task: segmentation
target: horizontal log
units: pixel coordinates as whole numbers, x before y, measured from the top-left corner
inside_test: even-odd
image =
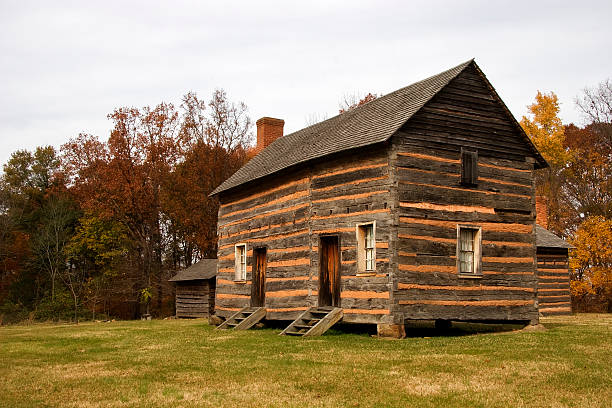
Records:
[[[342,290],[340,294],[342,299],[346,298],[365,299],[389,299],[389,293],[386,287],[380,288],[385,291],[352,290],[350,291],[348,290]]]
[[[535,304],[533,300],[482,300],[466,301],[444,300],[431,300],[420,299],[416,300],[400,300],[399,305],[431,305],[454,306],[479,306],[484,307],[513,306],[526,306]]]
[[[532,274],[511,274],[507,273],[483,274],[481,278],[475,279],[468,279],[460,277],[457,273],[426,273],[406,271],[400,270],[396,272],[394,277],[396,282],[409,284],[440,285],[458,286],[469,285],[502,286],[513,286],[530,287],[535,288],[537,283],[536,277]]]
[[[308,190],[302,190],[291,194],[279,197],[277,200],[267,201],[255,206],[250,206],[243,209],[230,212],[224,214],[219,217],[221,219],[226,219],[236,215],[241,214],[255,210],[261,210],[263,208],[269,207],[275,204],[285,203],[289,201],[293,201],[302,198],[307,197],[309,193]]]
[[[377,190],[363,193],[346,195],[334,196],[328,198],[313,200],[312,201],[313,204],[327,202],[343,200],[354,200],[358,199],[369,198],[376,195],[386,194],[390,193],[388,189],[381,190]]]
[[[350,186],[359,187],[365,186],[368,187],[372,187],[375,185],[386,185],[389,181],[389,176],[387,174],[379,176],[364,178],[357,179],[353,181],[349,181],[345,182],[317,188],[313,187],[312,192],[313,196],[317,196],[317,193],[325,192],[335,190],[343,189]]]
[[[379,168],[384,168],[388,166],[388,162],[386,161],[377,160],[376,162],[369,164],[362,164],[355,166],[347,168],[342,168],[338,170],[332,170],[326,169],[322,174],[314,175],[312,176],[313,181],[321,179],[329,179],[329,177],[342,174],[357,172],[361,170]]]
[[[398,285],[398,290],[405,289],[435,290],[444,290],[449,291],[453,290],[462,291],[523,291],[532,293],[536,291],[531,287],[509,286],[488,286],[484,285],[468,286],[469,284],[462,285],[460,286],[430,285],[412,284],[399,282]]]
[[[440,227],[450,229],[456,231],[458,224],[467,225],[471,225],[481,227],[486,231],[503,232],[532,233],[533,229],[533,225],[528,225],[517,223],[502,223],[480,222],[482,223],[448,221],[401,216],[399,217],[400,223],[424,225]]]
[[[247,241],[252,244],[256,243],[265,242],[269,245],[273,246],[272,242],[276,240],[283,240],[292,237],[304,236],[307,237],[308,233],[308,229],[303,229],[292,232],[283,234],[276,234],[260,238],[252,238]],[[233,248],[235,244],[231,242],[230,244],[220,245],[220,248],[224,249],[225,248]],[[293,242],[292,245],[296,245]]]
[[[390,313],[391,312],[387,309],[359,309],[343,308],[343,312],[344,314],[373,315],[389,315]]]
[[[456,239],[450,238],[445,238],[430,236],[422,236],[399,233],[398,236],[400,239],[421,240],[434,242],[441,243],[456,243]],[[513,247],[533,247],[532,243],[521,242],[499,241],[482,240],[482,245],[504,246]]]
[[[421,169],[409,167],[398,167],[397,175],[400,183],[415,183],[431,185],[440,185],[463,188],[461,184],[460,172],[454,173],[450,173],[447,171],[440,171]],[[481,177],[479,176],[477,180],[477,191],[494,191],[500,194],[527,196],[531,196],[531,185],[527,185],[527,181],[520,183],[514,181],[500,180],[490,177]],[[472,188],[471,191],[476,189]]]
[[[263,190],[256,193],[249,193],[244,197],[239,199],[229,200],[225,202],[220,205],[220,209],[225,210],[232,206],[239,204],[249,203],[258,198],[263,197],[267,199],[270,194],[281,191],[282,191],[284,196],[285,195],[283,190],[286,190],[292,187],[299,186],[301,185],[303,188],[307,188],[309,184],[309,178],[305,177],[296,180],[294,179],[290,179],[286,181],[279,184],[278,179],[272,187],[264,188]]]

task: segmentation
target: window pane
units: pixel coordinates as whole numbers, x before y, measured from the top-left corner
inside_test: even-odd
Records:
[[[365,227],[366,243],[366,248],[373,248],[373,226],[371,225]]]
[[[366,270],[374,270],[374,250],[372,249],[366,249]]]
[[[246,280],[246,249],[245,245],[240,245],[236,247],[236,258],[237,262],[236,269],[236,279],[241,280]]]
[[[461,253],[460,251],[460,272],[465,273],[473,273],[473,252],[462,251]]]
[[[467,229],[461,229],[460,232],[460,236],[461,250],[469,251],[473,251],[474,231],[475,230]]]
[[[474,261],[474,257],[475,241],[477,230],[468,228],[461,228],[459,232],[459,273],[475,273]]]

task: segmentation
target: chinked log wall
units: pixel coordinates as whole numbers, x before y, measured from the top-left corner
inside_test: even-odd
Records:
[[[568,256],[566,248],[557,250],[539,250],[537,255],[538,285],[538,296],[539,310],[542,315],[556,315],[571,314],[571,305],[569,279],[569,273]]]
[[[267,249],[266,298],[267,319],[292,320],[309,307],[317,305],[318,299],[319,256],[318,251],[319,237],[326,234],[339,235],[341,250],[341,299],[345,321],[362,322],[379,322],[389,318],[390,302],[390,260],[389,247],[392,225],[389,169],[387,145],[342,155],[299,170],[285,173],[228,195],[222,195],[218,227],[219,241],[216,313],[223,316],[250,304],[252,261],[253,249],[264,245]],[[356,251],[356,223],[376,221],[376,272],[367,274],[357,274]],[[247,243],[247,282],[235,282],[234,277],[234,244]]]
[[[215,288],[214,278],[209,280],[198,280],[177,282],[176,291],[176,316],[180,318],[200,318],[207,317],[214,312]]]
[[[418,113],[394,137],[395,154],[392,160],[398,179],[398,255],[399,265],[394,293],[394,313],[402,313],[405,319],[492,320],[537,320],[536,299],[534,208],[533,166],[524,156],[530,156],[515,127],[476,71],[472,69],[461,74]],[[482,226],[482,277],[469,279],[458,276],[456,263],[457,223]],[[462,147],[478,149],[478,187],[460,186],[460,153]]]

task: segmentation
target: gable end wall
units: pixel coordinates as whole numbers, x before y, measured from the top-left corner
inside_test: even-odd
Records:
[[[535,261],[534,167],[530,152],[512,122],[474,69],[467,69],[427,104],[392,137],[392,146],[397,158],[393,164],[397,179],[398,225],[397,253],[399,266],[395,276],[393,289],[394,313],[406,320],[417,319],[478,320],[515,320],[537,322],[537,283]],[[482,230],[482,277],[468,279],[457,275],[457,224],[480,226]],[[460,185],[462,146],[478,150],[478,184],[475,188]]]

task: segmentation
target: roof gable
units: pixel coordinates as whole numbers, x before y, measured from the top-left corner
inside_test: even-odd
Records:
[[[478,149],[479,155],[505,158],[521,161],[528,157],[535,158],[535,168],[547,167],[547,164],[524,131],[476,64],[472,63],[454,78],[400,128],[401,137],[424,145],[464,147]]]
[[[211,195],[220,193],[302,163],[346,150],[362,147],[386,141],[417,112],[452,80],[471,65],[477,66],[472,59],[453,68],[378,98],[354,109],[293,133],[280,137],[263,150],[214,190]],[[537,151],[525,135],[529,144],[538,155]],[[514,123],[518,124],[510,113]],[[485,78],[487,84],[493,89]]]

